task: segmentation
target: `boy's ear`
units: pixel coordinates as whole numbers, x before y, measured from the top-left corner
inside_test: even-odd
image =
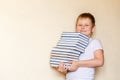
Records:
[[[92,29],[92,32],[94,32],[96,27],[95,25]]]

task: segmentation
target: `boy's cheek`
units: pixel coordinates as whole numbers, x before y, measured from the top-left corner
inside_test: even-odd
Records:
[[[80,29],[76,29],[76,32],[80,32],[82,30]]]

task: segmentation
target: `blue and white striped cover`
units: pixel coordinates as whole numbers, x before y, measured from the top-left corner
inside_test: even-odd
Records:
[[[81,33],[73,32],[63,32],[60,39],[57,44],[56,47],[53,48],[51,52],[50,63],[51,66],[54,67],[58,66],[60,62],[62,62],[66,63],[66,65],[70,66],[70,64],[68,64],[69,61],[74,60],[78,60],[79,57],[81,53],[84,53],[85,49],[87,46],[89,42],[89,37],[88,37],[85,35]]]

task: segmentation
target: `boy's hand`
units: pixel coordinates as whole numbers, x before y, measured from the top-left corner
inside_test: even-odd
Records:
[[[59,66],[57,68],[58,71],[65,74],[67,73],[68,69],[67,65],[66,65],[62,62],[60,62]]]
[[[69,63],[72,65],[67,69],[70,71],[75,71],[79,68],[79,64],[78,61],[70,61]]]

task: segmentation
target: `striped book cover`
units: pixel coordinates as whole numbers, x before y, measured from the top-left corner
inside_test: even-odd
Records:
[[[79,51],[80,52],[84,52],[85,49],[88,43],[82,44],[84,43],[78,42],[67,41],[61,42],[63,41],[59,42],[58,41],[57,46],[61,47],[60,46],[65,48],[66,47],[70,47],[74,49],[75,50]]]
[[[81,33],[75,32],[63,32],[61,36],[64,37],[71,37],[80,38],[85,40],[89,40],[89,37]]]

